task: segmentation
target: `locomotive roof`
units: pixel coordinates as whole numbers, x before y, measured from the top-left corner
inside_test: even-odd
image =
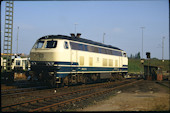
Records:
[[[118,48],[113,46],[104,44],[90,40],[78,37],[74,36],[76,37],[67,36],[63,35],[46,35],[48,36],[44,36],[39,39],[39,40],[44,39],[64,39],[71,40],[79,42],[83,42],[84,43],[96,45],[104,47],[106,47],[119,50],[122,50]]]

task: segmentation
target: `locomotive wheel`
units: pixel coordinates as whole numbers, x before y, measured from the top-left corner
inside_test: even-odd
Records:
[[[69,85],[69,81],[68,76],[64,78],[62,82],[63,85],[61,86],[68,86]]]
[[[87,77],[85,75],[81,77],[84,79],[82,79],[82,83],[85,84],[87,83]]]
[[[61,87],[68,86],[68,83],[67,78],[63,78],[65,79],[61,80],[61,83],[56,84],[57,87]]]
[[[70,79],[71,77],[71,83],[72,85],[77,84],[77,75],[71,75]]]
[[[50,78],[49,82],[49,86],[52,87],[56,87],[56,83],[55,78],[54,76]]]

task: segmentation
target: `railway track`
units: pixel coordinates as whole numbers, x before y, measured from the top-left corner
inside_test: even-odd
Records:
[[[40,82],[38,82],[32,81],[23,80],[21,81],[16,81],[12,84],[9,85],[17,86],[19,88],[26,88],[33,87],[40,86],[44,85]]]
[[[156,83],[163,86],[167,88],[170,88],[170,86],[169,82],[165,83],[161,82],[156,81],[158,82],[154,82]]]
[[[10,89],[12,93],[12,89],[13,90],[14,90],[13,92],[15,92],[15,90],[21,90],[19,89],[24,88],[22,89],[26,88],[24,89],[28,88],[28,89],[32,87],[32,88],[35,87],[39,86],[40,87],[45,85],[39,82],[35,82],[24,80],[20,81],[22,80],[18,81],[14,81],[13,83],[9,83],[1,84],[2,85],[1,89],[2,87],[1,92],[9,92]]]
[[[93,97],[97,95],[101,95],[105,93],[108,93],[116,89],[118,89],[135,83],[141,81],[141,80],[136,81],[134,80],[127,80],[125,81],[120,81],[116,83],[109,83],[101,85],[97,85],[93,87],[80,89],[75,91],[70,92],[62,94],[50,96],[45,97],[32,100],[19,103],[3,106],[1,106],[2,111],[10,111],[14,112],[19,111],[27,111],[31,112],[38,111],[57,111],[62,107],[68,104],[87,99],[91,97]]]
[[[1,91],[1,97],[15,97],[20,95],[29,94],[30,92],[30,94],[34,91],[40,90],[48,88],[47,86],[39,86],[37,87],[23,88],[16,89],[4,90]]]
[[[69,90],[73,89],[72,90],[79,88],[85,88],[92,87],[101,86],[105,84],[108,84],[106,83],[96,83],[98,84],[93,84],[85,85],[69,87],[59,88],[55,88],[49,89],[48,87],[44,86],[39,87],[25,88],[17,89],[5,90],[1,91],[1,97],[3,98],[7,97],[5,98],[13,98],[21,96],[24,96],[33,95],[33,93],[49,92],[54,92],[54,90],[57,92],[63,90],[69,89]]]

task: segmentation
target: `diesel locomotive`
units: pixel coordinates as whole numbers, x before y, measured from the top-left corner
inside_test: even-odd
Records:
[[[53,87],[53,86],[62,85],[68,85],[80,83],[96,82],[105,79],[113,80],[118,77],[126,75],[128,71],[128,59],[125,51],[123,51],[123,50],[113,46],[100,43],[90,40],[85,39],[80,37],[82,35],[78,32],[77,35],[73,34],[70,35],[72,36],[58,35],[50,35],[44,36],[38,39],[32,48],[30,52],[31,74],[33,80],[38,80],[46,83]]]

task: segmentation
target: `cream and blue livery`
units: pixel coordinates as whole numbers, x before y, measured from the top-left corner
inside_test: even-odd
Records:
[[[80,37],[81,33],[76,36],[72,33],[71,36],[57,35],[49,35],[42,37],[36,41],[30,53],[31,69],[32,72],[34,77],[38,78],[39,80],[48,82],[50,85],[54,86],[57,84],[67,85],[71,84],[84,83],[92,81],[99,81],[102,79],[112,79],[118,75],[125,75],[128,71],[128,59],[125,51],[122,50],[116,47],[111,46],[85,39]]]

